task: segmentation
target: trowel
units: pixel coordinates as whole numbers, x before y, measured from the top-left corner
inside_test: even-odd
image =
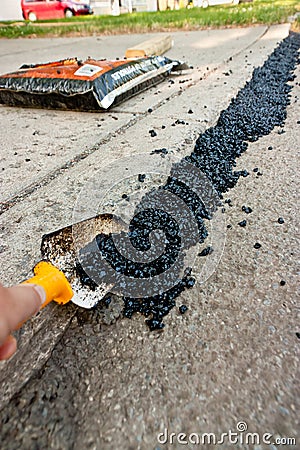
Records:
[[[96,283],[88,277],[78,260],[78,251],[88,253],[91,258],[97,258],[98,248],[96,248],[96,236],[108,236],[115,233],[125,232],[126,228],[126,224],[119,218],[111,214],[101,214],[97,216],[63,228],[45,235],[42,237],[41,250],[42,259],[33,269],[34,276],[23,282],[24,284],[31,283],[39,285],[43,287],[46,293],[46,299],[42,308],[53,301],[63,305],[71,301],[75,304],[88,309],[93,307],[109,292],[113,285],[107,278],[103,277],[101,283]]]

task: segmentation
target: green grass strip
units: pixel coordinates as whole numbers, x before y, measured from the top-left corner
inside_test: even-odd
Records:
[[[45,21],[40,21],[34,24],[27,22],[10,23],[0,23],[0,37],[4,38],[66,36],[102,34],[111,34],[134,33],[185,30],[193,30],[234,26],[247,26],[257,24],[275,24],[287,22],[290,17],[300,10],[300,2],[296,0],[256,0],[252,3],[244,3],[234,6],[216,6],[205,9],[197,8],[151,12],[124,14],[116,17],[108,15],[96,16],[81,16],[68,19]]]

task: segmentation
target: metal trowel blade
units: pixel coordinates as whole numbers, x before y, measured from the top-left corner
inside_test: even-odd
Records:
[[[92,243],[97,235],[107,235],[126,231],[126,224],[119,218],[110,214],[101,214],[78,223],[65,227],[53,232],[46,234],[42,237],[41,250],[42,257],[50,262],[65,274],[72,287],[74,295],[71,301],[77,305],[89,309],[97,305],[107,293],[111,291],[113,284],[104,280],[99,284],[92,283],[92,285],[87,284],[83,284],[78,272],[78,266],[80,263],[78,260],[78,251],[85,248]]]

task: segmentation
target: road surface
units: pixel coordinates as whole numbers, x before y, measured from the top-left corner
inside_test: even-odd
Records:
[[[299,425],[297,398],[299,391],[297,371],[300,330],[295,318],[296,300],[297,204],[297,147],[299,143],[299,68],[297,68],[283,133],[278,135],[278,128],[250,145],[238,160],[237,170],[245,169],[250,173],[223,197],[232,201],[225,204],[226,241],[221,260],[208,280],[183,293],[177,300],[177,305],[186,304],[189,310],[183,315],[175,307],[165,319],[166,328],[161,332],[150,332],[142,315],[136,314],[131,320],[122,317],[120,302],[112,302],[108,310],[83,311],[72,305],[63,308],[51,304],[19,331],[19,351],[10,361],[0,364],[0,400],[1,440],[3,449],[119,449],[182,448],[180,441],[190,438],[187,448],[194,448],[193,440],[203,433],[214,433],[219,440],[222,433],[239,432],[239,440],[243,426],[260,437],[255,449],[263,449],[262,434],[271,433],[273,444],[277,438],[296,438]],[[39,259],[41,235],[71,223],[77,196],[93,172],[119,158],[140,154],[148,154],[155,149],[166,148],[180,158],[191,153],[197,137],[216,122],[220,113],[251,77],[254,68],[263,64],[279,42],[288,35],[289,25],[174,33],[174,46],[166,56],[187,61],[193,67],[188,73],[174,77],[103,114],[24,109],[1,106],[1,162],[0,199],[2,203],[1,226],[1,279],[8,284],[21,282]],[[0,72],[12,71],[24,63],[33,63],[73,56],[122,57],[126,49],[148,36],[121,36],[56,39],[0,40]],[[253,211],[246,217],[242,205],[250,206]],[[230,448],[227,440],[216,448]],[[239,441],[240,448],[254,448],[244,443]],[[246,228],[237,224],[247,218]],[[259,250],[253,247],[258,241],[262,246]],[[283,224],[278,223],[279,216],[285,219]],[[150,129],[157,131],[151,138]]]

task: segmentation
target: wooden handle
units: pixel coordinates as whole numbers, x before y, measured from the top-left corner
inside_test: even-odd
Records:
[[[173,44],[173,41],[171,35],[161,36],[150,39],[139,44],[131,48],[127,48],[125,55],[127,59],[134,58],[139,58],[148,56],[161,55],[171,48]]]

